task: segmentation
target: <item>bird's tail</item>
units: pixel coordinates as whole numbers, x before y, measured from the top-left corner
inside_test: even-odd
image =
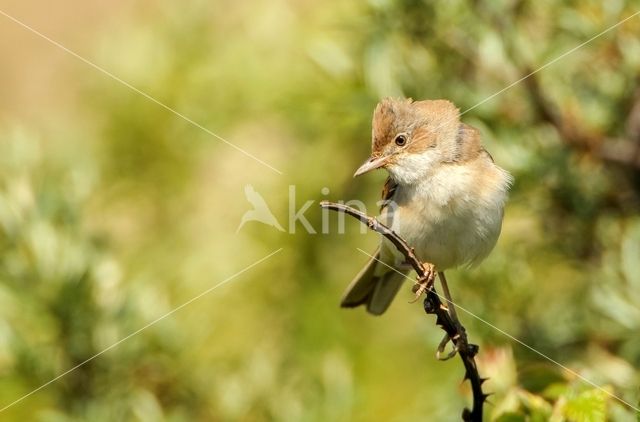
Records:
[[[383,268],[378,267],[384,266],[378,262],[379,256],[379,251],[358,274],[350,284],[345,293],[341,302],[341,306],[349,308],[365,305],[368,312],[375,315],[380,315],[385,312],[396,295],[405,277],[404,273],[399,273],[389,268],[385,272]]]

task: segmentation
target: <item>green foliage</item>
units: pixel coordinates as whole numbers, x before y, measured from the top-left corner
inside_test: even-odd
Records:
[[[479,364],[491,395],[485,416],[496,421],[632,421],[638,414],[610,395],[639,404],[640,330],[640,169],[628,160],[639,139],[640,18],[629,21],[535,75],[534,84],[524,82],[475,107],[495,92],[636,11],[638,2],[576,2],[371,0],[365,3],[260,1],[251,4],[210,2],[166,3],[132,12],[87,39],[92,61],[187,117],[280,170],[281,176],[164,108],[89,67],[75,69],[66,82],[75,100],[64,99],[42,119],[3,119],[0,142],[0,409],[101,351],[105,352],[1,413],[2,420],[276,420],[281,421],[346,420],[457,420],[469,397],[459,361],[439,362],[432,357],[441,334],[405,289],[387,314],[380,318],[337,308],[341,291],[367,258],[355,248],[373,249],[378,239],[347,222],[347,233],[308,234],[299,225],[294,235],[252,222],[237,231],[241,216],[249,207],[243,195],[245,185],[252,184],[286,228],[289,185],[295,185],[298,207],[307,200],[360,198],[373,208],[384,174],[353,181],[350,176],[369,151],[370,115],[379,97],[450,98],[465,112],[462,120],[479,128],[493,159],[516,176],[501,239],[492,255],[478,268],[451,273],[453,298],[474,314],[575,372],[563,369],[471,315],[459,312],[472,341],[480,344]],[[131,337],[126,337],[282,246],[283,251]],[[317,229],[323,217],[314,205],[306,215]],[[606,392],[583,382],[576,373],[603,387]]]
[[[563,415],[569,420],[588,422],[597,422],[606,420],[606,409],[607,395],[603,392],[599,390],[589,390],[578,394],[573,397],[567,398],[566,402],[563,407]]]

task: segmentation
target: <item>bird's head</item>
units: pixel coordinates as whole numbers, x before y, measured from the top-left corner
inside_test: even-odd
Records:
[[[379,168],[386,168],[397,183],[410,184],[421,179],[439,163],[454,161],[457,149],[456,145],[460,127],[459,110],[448,100],[436,100],[414,101],[410,99],[386,99],[382,100],[377,106],[374,112],[372,126],[372,152],[370,158],[355,172],[354,177]]]

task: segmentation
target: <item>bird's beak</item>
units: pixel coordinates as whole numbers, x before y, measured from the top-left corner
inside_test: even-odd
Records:
[[[362,165],[358,168],[353,177],[357,177],[368,172],[379,168],[383,166],[386,162],[387,157],[384,156],[376,158],[372,157],[368,160]]]

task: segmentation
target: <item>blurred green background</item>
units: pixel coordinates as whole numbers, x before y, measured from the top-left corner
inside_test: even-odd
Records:
[[[468,1],[372,0],[361,2],[284,0],[159,2],[130,0],[38,3],[2,0],[0,9],[283,172],[276,173],[5,17],[0,15],[0,368],[0,409],[121,340],[126,340],[0,413],[0,420],[77,421],[352,421],[455,421],[471,398],[459,361],[438,362],[433,355],[442,333],[411,299],[409,283],[389,311],[379,318],[337,307],[343,289],[368,258],[355,249],[373,250],[378,240],[349,219],[345,235],[337,233],[336,216],[331,216],[331,233],[309,235],[300,224],[291,234],[252,221],[237,231],[241,216],[251,207],[244,197],[244,186],[253,185],[286,227],[290,185],[295,185],[297,206],[315,200],[306,215],[316,229],[322,224],[318,200],[361,199],[374,209],[384,171],[354,181],[350,175],[369,153],[371,111],[381,97],[446,98],[467,109],[640,9],[640,1]],[[500,242],[481,267],[449,273],[454,297],[466,309],[638,408],[640,401],[640,16],[635,17],[523,82],[464,114],[463,121],[479,128],[493,159],[516,176]],[[487,419],[506,421],[633,421],[635,411],[463,311],[459,313],[472,341],[480,344],[480,372],[491,377],[485,388],[494,393],[486,410]],[[126,337],[279,248],[283,250],[132,337]]]

